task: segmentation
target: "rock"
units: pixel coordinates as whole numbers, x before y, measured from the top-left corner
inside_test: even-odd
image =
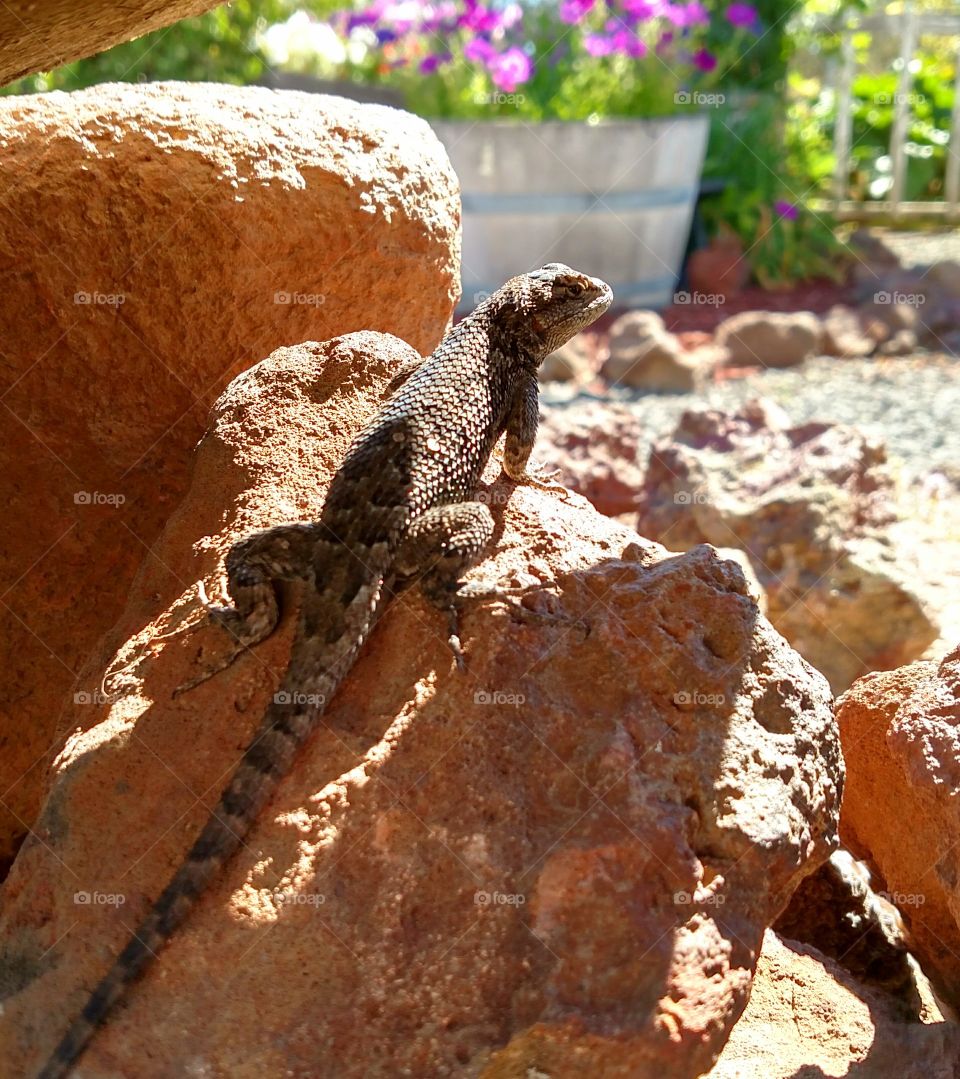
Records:
[[[933,264],[929,271],[929,278],[938,286],[951,297],[955,299],[960,299],[960,261],[953,259],[942,259]]]
[[[559,349],[548,356],[540,366],[538,374],[540,382],[584,382],[590,377],[592,351],[588,340],[584,334],[578,334]]]
[[[638,450],[643,434],[641,421],[626,406],[588,401],[545,409],[538,434],[536,457],[547,469],[560,471],[562,482],[586,498],[602,513],[612,516],[635,513],[644,473]]]
[[[611,347],[621,351],[626,351],[666,331],[662,316],[651,310],[639,309],[627,312],[615,320],[609,331],[609,342]]]
[[[956,1009],[960,1006],[960,856],[957,846],[960,823],[957,794],[960,789],[960,752],[957,745],[960,726],[960,652],[958,648],[938,663],[919,662],[892,672],[871,674],[857,681],[838,703],[838,715],[849,772],[842,827],[846,844],[876,870],[888,898],[897,905],[908,930],[911,949],[940,996]]]
[[[731,366],[756,366],[780,368],[795,366],[818,351],[822,331],[819,320],[812,312],[781,313],[758,311],[746,311],[729,317],[721,322],[716,331],[716,344],[728,350]]]
[[[94,1],[80,5],[65,3],[38,3],[34,0],[7,0],[0,8],[0,87],[30,73],[53,69],[74,60],[90,56],[159,28],[201,13],[216,6],[217,0],[167,0],[163,3],[144,2],[119,4]]]
[[[735,233],[729,235],[715,237],[707,247],[693,251],[687,261],[687,276],[694,293],[713,298],[715,302],[721,302],[739,295],[750,278],[750,264],[744,256],[742,241]]]
[[[446,643],[446,622],[412,590],[389,611],[242,849],[92,1044],[83,1067],[90,1076],[137,1068],[157,1074],[371,1075],[570,1073],[571,1061],[589,1061],[590,1075],[690,1077],[710,1068],[745,1004],[764,929],[836,843],[842,763],[826,685],[759,615],[738,569],[706,547],[676,557],[574,501],[496,481],[486,491],[500,521],[495,555],[470,577],[550,585],[527,602],[590,624],[518,624],[496,605],[469,608],[462,625],[470,674],[459,674]],[[228,542],[258,526],[318,513],[324,487],[349,438],[409,349],[394,340],[366,333],[280,351],[233,382],[215,408],[193,469],[193,485],[155,543],[109,641],[95,651],[80,684],[96,687],[104,664],[128,668],[111,681],[117,700],[70,710],[46,808],[7,880],[0,936],[6,979],[0,1049],[12,1078],[32,1073],[192,840],[225,775],[254,731],[288,656],[297,603],[293,587],[279,631],[216,678],[171,702],[170,690],[225,644],[214,626],[148,649],[149,636],[197,612],[192,580],[215,581]],[[74,902],[81,889],[114,901]]]
[[[960,1027],[943,1019],[929,993],[925,999],[921,1022],[905,1021],[897,1002],[880,990],[861,984],[839,965],[810,946],[783,939],[770,929],[765,936],[749,1003],[714,1068],[708,1074],[708,1079],[797,1079],[801,1077],[852,1076],[862,1079],[953,1079],[960,1050]]]
[[[278,345],[368,326],[397,333],[422,352],[434,348],[449,318],[458,291],[459,205],[456,180],[440,144],[424,121],[394,110],[316,95],[227,86],[178,83],[101,86],[79,92],[0,98],[0,138],[9,182],[0,212],[0,371],[7,423],[0,456],[3,504],[20,507],[7,521],[1,563],[7,585],[0,632],[7,698],[0,726],[0,864],[11,855],[38,811],[44,757],[59,713],[75,691],[76,672],[120,612],[135,572],[186,488],[208,407],[232,376]]]
[[[718,547],[738,546],[748,553],[767,596],[769,619],[839,692],[867,670],[894,667],[918,657],[939,635],[932,612],[913,582],[920,576],[916,551],[886,533],[897,519],[891,478],[885,467],[885,451],[851,427],[815,423],[793,428],[779,410],[754,402],[733,415],[707,410],[685,412],[672,436],[654,446],[639,501],[638,532],[680,551],[706,541]]]
[[[882,341],[901,330],[916,332],[919,320],[918,306],[925,302],[925,294],[918,291],[909,292],[897,290],[884,290],[875,291],[872,299],[859,308],[862,317],[869,323],[874,324],[873,334],[878,334],[875,323],[880,323],[882,330],[878,340]]]
[[[909,355],[916,352],[918,344],[916,332],[905,328],[897,331],[878,345],[877,352],[882,355],[893,356],[900,356]]]
[[[903,269],[900,257],[896,250],[887,243],[882,232],[862,228],[855,231],[848,240],[848,247],[854,255],[853,264],[854,269],[862,271],[865,277],[869,276],[875,280],[879,272]]]
[[[863,321],[855,310],[843,305],[834,305],[821,320],[823,336],[821,342],[821,349],[824,354],[844,358],[854,358],[870,355],[876,346],[876,340],[865,330]]]
[[[699,385],[702,373],[692,353],[685,352],[677,338],[664,329],[661,317],[650,311],[634,311],[621,316],[611,327],[609,339],[609,353],[601,369],[601,376],[609,382],[633,388],[664,392],[689,392]]]
[[[801,883],[784,912],[772,927],[783,937],[810,945],[839,964],[861,983],[881,989],[900,1001],[904,1015],[916,1017],[921,1009],[921,997],[905,941],[902,922],[895,907],[871,890],[867,868],[853,859],[847,851],[839,850]]]
[[[715,549],[719,558],[735,561],[742,571],[747,585],[748,593],[757,604],[760,611],[766,615],[767,609],[766,595],[747,553],[740,549],[719,547]]]

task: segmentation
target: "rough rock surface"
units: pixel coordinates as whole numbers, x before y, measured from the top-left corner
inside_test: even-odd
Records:
[[[9,507],[1,557],[0,660],[6,672],[0,729],[0,869],[35,816],[52,728],[94,643],[117,618],[133,573],[186,488],[190,449],[201,434],[209,405],[233,375],[280,345],[368,327],[396,333],[422,352],[433,349],[450,316],[458,289],[459,215],[457,184],[444,152],[424,121],[398,111],[309,94],[194,84],[101,86],[77,93],[0,98],[0,136],[6,180],[0,200],[0,391],[3,395],[0,499]]]
[[[820,320],[811,312],[784,313],[757,311],[748,311],[731,316],[719,324],[716,333],[716,344],[728,350],[730,366],[758,366],[779,368],[794,366],[818,351],[821,338]]]
[[[538,438],[536,457],[546,468],[559,470],[562,482],[578,493],[583,495],[602,513],[612,516],[635,513],[639,494],[643,483],[643,464],[638,458],[638,446],[642,440],[642,423],[627,407],[599,402],[587,402],[570,407],[545,409]]]
[[[593,1075],[691,1077],[710,1067],[746,1001],[764,930],[836,842],[842,762],[826,684],[757,613],[738,570],[705,547],[677,557],[600,515],[575,495],[571,501],[497,482],[489,490],[498,520],[497,556],[474,571],[480,578],[549,583],[554,595],[529,594],[531,604],[586,623],[518,624],[497,608],[477,607],[463,616],[468,672],[460,675],[445,644],[445,622],[411,590],[389,611],[310,742],[237,857],[87,1052],[87,1074],[153,1074],[470,1075],[567,1074],[581,1062]],[[233,382],[216,407],[196,460],[193,485],[142,568],[114,634],[86,670],[85,685],[96,686],[104,662],[128,668],[109,683],[120,693],[113,703],[74,709],[36,836],[25,842],[5,887],[0,968],[6,972],[0,1051],[14,1078],[30,1073],[179,860],[256,725],[289,652],[292,609],[275,635],[221,675],[171,702],[170,692],[224,641],[212,626],[164,641],[146,657],[147,639],[197,610],[191,580],[213,580],[229,541],[259,526],[314,514],[347,440],[409,348],[366,333],[278,352]]]
[[[844,796],[842,828],[845,842],[853,853],[868,860],[884,884],[886,893],[897,906],[909,932],[911,949],[941,997],[960,1011],[960,852],[957,845],[960,825],[960,655],[958,648],[939,663],[917,663],[895,671],[872,674],[857,681],[839,702],[838,715],[850,777]]]
[[[617,320],[610,329],[608,355],[602,366],[600,374],[606,381],[635,389],[644,389],[661,392],[688,392],[696,387],[702,379],[703,371],[694,353],[685,352],[677,338],[666,330],[659,315],[651,311],[639,310],[626,313]]]
[[[738,546],[748,552],[767,595],[769,619],[811,663],[827,676],[837,693],[866,671],[891,668],[919,657],[939,633],[926,604],[911,582],[918,576],[913,552],[885,534],[896,515],[883,447],[848,426],[811,423],[792,428],[780,410],[754,402],[732,415],[713,410],[687,411],[671,437],[657,444],[650,455],[637,524],[640,533],[679,551],[706,541],[718,547]]]
[[[783,939],[771,930],[766,932],[749,1003],[714,1068],[708,1073],[709,1079],[820,1079],[827,1077],[870,1079],[955,1079],[960,1049],[960,1027],[943,1019],[929,995],[925,998],[922,1022],[905,1020],[896,1001],[877,988],[864,986],[834,961],[810,946]]]
[[[921,1002],[907,948],[902,923],[895,907],[871,889],[867,868],[841,849],[801,883],[786,909],[773,927],[781,936],[810,945],[839,964],[861,982],[880,988],[900,1000],[905,1015],[918,1015]]]
[[[821,320],[822,331],[821,350],[823,354],[844,358],[854,358],[870,355],[876,347],[877,341],[869,333],[868,320],[855,309],[841,305],[836,305],[827,312]]]
[[[80,4],[70,0],[6,0],[0,7],[0,87],[30,73],[48,70],[101,51],[159,28],[198,14],[216,6],[217,0],[142,0],[138,3],[108,3],[97,0]]]

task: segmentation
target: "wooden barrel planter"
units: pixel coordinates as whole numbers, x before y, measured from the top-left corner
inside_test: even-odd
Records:
[[[709,125],[706,114],[659,119],[597,122],[431,121],[460,179],[463,205],[462,308],[467,309],[513,274],[554,261],[567,263],[608,281],[614,288],[617,306],[663,307],[672,302],[698,190]]]

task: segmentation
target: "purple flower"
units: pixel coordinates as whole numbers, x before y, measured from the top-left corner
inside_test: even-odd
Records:
[[[589,34],[584,36],[584,48],[589,55],[596,57],[601,57],[609,55],[616,50],[613,41],[609,38],[599,34]]]
[[[466,13],[460,18],[460,25],[481,33],[492,33],[503,27],[503,16],[498,12],[479,4],[469,4]]]
[[[647,55],[647,45],[631,31],[621,29],[612,36],[612,42],[613,50],[627,56],[638,59]]]
[[[474,37],[465,44],[463,51],[464,58],[473,63],[481,63],[488,66],[496,54],[495,50],[489,41],[481,37]]]
[[[700,3],[679,4],[674,2],[662,5],[662,14],[676,27],[682,29],[699,24],[709,24],[709,17],[704,6]]]
[[[628,15],[637,20],[645,21],[661,14],[665,6],[661,0],[629,0],[623,0],[623,9]]]
[[[758,22],[758,14],[755,8],[751,4],[737,3],[733,3],[728,6],[725,13],[725,17],[732,26],[739,28],[751,28]]]
[[[390,43],[396,40],[398,36],[397,32],[387,29],[378,29],[374,32],[379,45],[382,45]]]
[[[706,72],[711,72],[717,67],[717,58],[706,49],[699,49],[691,58],[694,65],[700,70]]]
[[[514,46],[494,56],[489,64],[492,81],[497,88],[511,94],[520,85],[528,81],[533,73],[533,66],[531,60],[523,50],[518,47]]]
[[[423,74],[430,74],[437,70],[441,65],[448,62],[452,58],[449,52],[443,53],[431,54],[424,58],[419,65],[419,71]]]
[[[661,55],[668,50],[669,46],[673,43],[675,35],[674,35],[673,31],[665,31],[660,37],[656,46],[656,51],[657,55]]]
[[[565,23],[572,25],[578,24],[590,11],[594,6],[596,0],[561,0],[559,11],[560,19]]]
[[[796,205],[784,200],[777,200],[774,204],[774,211],[779,218],[785,218],[789,220],[795,220],[798,216],[799,210]]]

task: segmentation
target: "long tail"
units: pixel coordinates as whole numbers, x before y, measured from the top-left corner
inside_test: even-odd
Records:
[[[313,730],[345,673],[349,670],[372,625],[379,598],[379,588],[367,589],[367,595],[357,597],[360,606],[366,605],[369,613],[356,632],[319,650],[315,638],[300,636],[291,657],[290,673],[268,709],[258,735],[249,746],[222,797],[178,871],[104,977],[39,1074],[39,1079],[57,1079],[69,1072],[128,985],[135,981],[190,911],[206,887],[235,852],[283,776],[287,773],[298,750]],[[303,670],[304,650],[309,655],[315,675],[308,680],[295,676]]]

